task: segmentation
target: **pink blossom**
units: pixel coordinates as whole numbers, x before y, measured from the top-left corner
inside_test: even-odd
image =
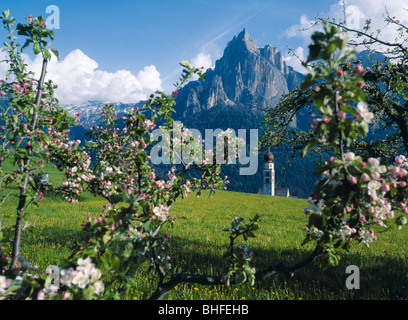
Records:
[[[43,291],[42,290],[38,292],[37,297],[38,300],[44,300],[45,299],[45,295]]]
[[[63,293],[65,294],[62,295],[62,299],[65,300],[69,298],[70,297],[70,293],[71,292],[67,291]]]
[[[404,156],[397,156],[395,159],[395,163],[398,165],[400,165],[406,160]]]
[[[349,177],[348,181],[349,183],[355,185],[353,184],[357,184],[358,181],[356,177],[352,176],[350,177]]]
[[[360,75],[364,75],[366,72],[362,66],[361,65],[357,65],[353,68],[353,72]]]
[[[341,119],[345,119],[347,116],[346,112],[342,111],[339,111],[337,114],[338,118]]]
[[[390,190],[389,184],[387,183],[385,184],[383,184],[382,187],[381,187],[384,192],[389,192]]]

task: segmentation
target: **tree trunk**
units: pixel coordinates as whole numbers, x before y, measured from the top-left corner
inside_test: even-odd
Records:
[[[24,220],[24,212],[26,208],[26,201],[30,176],[30,172],[28,167],[30,163],[30,159],[26,159],[24,162],[24,174],[25,172],[24,182],[22,186],[20,186],[20,192],[19,201],[17,209],[17,215],[15,229],[15,233],[14,237],[13,246],[12,258],[10,266],[11,269],[15,269],[16,265],[18,264],[18,260],[20,256],[20,249],[23,230]],[[36,99],[35,102],[36,108],[33,115],[31,125],[32,123],[32,132],[36,129],[38,121],[39,115],[38,111],[41,103],[42,93],[43,95],[43,89],[48,61],[47,59],[43,59],[43,63],[42,68],[40,79],[38,83]],[[32,147],[28,147],[29,155],[32,156],[33,152]]]

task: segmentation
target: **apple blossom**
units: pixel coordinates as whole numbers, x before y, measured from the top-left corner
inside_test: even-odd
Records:
[[[355,154],[352,152],[347,152],[344,156],[346,160],[346,161],[351,162],[353,162],[355,159]]]
[[[354,72],[359,75],[364,75],[366,72],[362,66],[361,65],[357,65],[353,68],[353,72]]]

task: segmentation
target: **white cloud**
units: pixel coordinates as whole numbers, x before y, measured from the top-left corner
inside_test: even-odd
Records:
[[[346,19],[347,26],[353,29],[362,29],[367,19],[371,19],[371,31],[381,30],[381,39],[394,43],[399,33],[394,25],[387,25],[384,18],[387,10],[390,16],[400,20],[401,24],[408,25],[408,0],[350,0],[346,1],[342,0],[330,7],[328,12],[320,15],[322,17],[334,18],[338,21]],[[289,38],[299,38],[303,40],[301,46],[294,51],[301,56],[299,53],[305,53],[304,56],[306,58],[308,51],[308,46],[311,41],[311,37],[312,33],[320,28],[320,26],[313,26],[314,18],[310,18],[303,14],[299,19],[299,23],[290,27],[285,30],[285,36]],[[295,57],[286,57],[285,59],[288,65],[292,66],[296,70],[300,72],[304,71],[299,62]],[[352,37],[351,33],[349,36]]]
[[[199,68],[204,67],[205,70],[214,66],[213,63],[210,53],[200,52],[199,54],[194,57],[191,61],[192,65]]]
[[[204,67],[204,70],[215,67],[215,61],[222,57],[223,51],[217,43],[221,39],[229,33],[230,33],[231,29],[222,32],[218,34],[200,46],[200,52],[194,57],[190,61],[194,66],[199,68]]]
[[[215,67],[215,61],[220,58],[221,54],[221,51],[219,47],[211,40],[203,45],[202,47],[201,45],[201,51],[197,55],[190,59],[191,64],[196,67],[200,68],[204,67],[202,71],[204,72],[208,69],[214,69]],[[197,75],[193,76],[192,80],[196,80],[200,78]]]
[[[146,66],[135,75],[126,70],[119,70],[115,72],[110,72],[98,69],[98,63],[78,49],[71,52],[63,59],[59,61],[53,57],[49,63],[46,79],[50,79],[59,86],[55,91],[55,95],[62,104],[80,104],[89,101],[114,102],[133,103],[147,99],[150,94],[157,90],[161,90],[162,85],[162,81],[159,73],[154,65]],[[29,56],[24,54],[23,57],[28,66],[28,69],[34,72],[36,77],[39,77],[41,70],[42,60],[39,55],[32,61]],[[3,62],[0,66],[0,75],[4,76],[7,66]]]
[[[346,0],[345,12],[343,8],[343,1],[331,6],[328,16],[331,17],[338,19],[337,20],[346,18],[346,22],[348,27],[361,30],[364,26],[367,19],[371,19],[371,31],[375,33],[377,30],[381,30],[380,38],[392,43],[394,43],[398,35],[397,27],[392,24],[387,24],[385,21],[385,16],[387,12],[390,16],[400,20],[401,24],[408,25],[408,0],[395,0],[391,1],[385,0]]]
[[[294,68],[294,70],[295,70],[301,73],[306,73],[307,69],[302,65],[302,61],[305,61],[307,57],[305,55],[305,51],[303,47],[300,46],[296,48],[291,56],[288,56],[284,58],[285,63],[290,66]]]
[[[293,25],[286,30],[285,31],[286,36],[290,38],[295,37],[301,37],[305,39],[306,40],[310,39],[311,34],[316,30],[315,24],[315,20],[309,20],[309,19],[306,15],[302,15],[299,20],[299,24]]]
[[[296,48],[291,55],[284,57],[286,64],[292,67],[297,71],[301,73],[306,73],[307,69],[302,66],[302,61],[306,60],[308,52],[308,46],[311,40],[311,35],[316,31],[321,28],[316,22],[315,20],[310,20],[306,15],[302,15],[299,20],[299,24],[293,25],[286,30],[285,31],[285,35],[289,38],[298,38],[302,39],[301,45]]]

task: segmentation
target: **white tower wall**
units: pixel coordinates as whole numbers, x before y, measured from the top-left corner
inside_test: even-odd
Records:
[[[275,196],[275,174],[274,163],[272,162],[265,162],[263,168],[263,194],[266,195]]]

